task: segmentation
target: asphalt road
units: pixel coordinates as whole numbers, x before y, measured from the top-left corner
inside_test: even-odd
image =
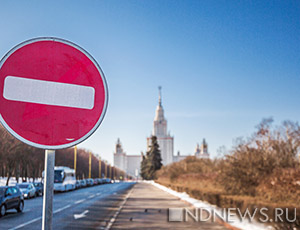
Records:
[[[105,229],[110,220],[123,201],[127,193],[134,184],[134,183],[121,182],[121,183],[110,184],[102,185],[86,188],[64,193],[59,193],[54,195],[53,229],[57,230],[64,229]],[[42,226],[42,205],[43,199],[41,197],[29,200],[25,200],[25,205],[23,213],[18,213],[14,210],[8,210],[7,215],[1,218],[0,219],[0,230],[9,229],[9,230],[20,229],[40,230]]]

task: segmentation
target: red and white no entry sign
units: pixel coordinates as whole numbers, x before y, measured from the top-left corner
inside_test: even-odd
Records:
[[[78,46],[68,41],[56,38],[37,38],[21,43],[8,52],[0,62],[0,120],[3,126],[13,135],[20,140],[33,146],[46,149],[57,149],[69,147],[78,144],[87,138],[97,129],[104,117],[106,111],[108,100],[108,91],[106,81],[103,72],[95,60],[84,50]]]

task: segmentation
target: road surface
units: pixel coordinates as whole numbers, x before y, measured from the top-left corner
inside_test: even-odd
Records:
[[[134,183],[117,183],[113,184],[108,184],[85,188],[69,192],[55,194],[53,203],[54,205],[53,226],[53,230],[86,229],[104,229],[111,217],[119,207],[119,203],[123,201],[127,191],[132,187]],[[25,205],[23,213],[18,213],[14,210],[8,210],[7,215],[1,218],[0,219],[0,230],[9,229],[11,230],[16,229],[40,230],[42,225],[42,204],[43,200],[41,196],[35,199],[25,200]]]
[[[150,184],[146,183],[121,182],[121,183],[108,184],[85,188],[69,192],[54,194],[54,201],[53,230],[78,230],[89,229],[118,230],[131,229],[142,230],[151,229],[194,229],[217,230],[231,229],[217,222],[175,221],[169,221],[169,208],[192,208],[190,205]],[[6,216],[0,218],[0,229],[7,229],[11,230],[20,229],[40,230],[42,225],[42,197],[29,200],[25,200],[25,207],[23,213],[18,213],[14,210],[9,210]]]

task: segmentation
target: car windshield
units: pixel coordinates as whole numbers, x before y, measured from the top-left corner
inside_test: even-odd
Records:
[[[18,184],[19,188],[28,188],[29,185],[27,184],[19,184],[19,186]]]
[[[0,188],[0,196],[4,196],[5,190],[5,188]]]
[[[54,175],[54,183],[62,183],[63,182],[63,178],[64,174],[62,170],[55,170]]]

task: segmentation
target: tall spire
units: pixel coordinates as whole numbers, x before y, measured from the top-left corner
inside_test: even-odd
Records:
[[[158,87],[159,91],[159,102],[156,108],[155,116],[154,121],[154,126],[153,135],[158,136],[167,136],[167,122],[164,117],[164,111],[162,105],[161,90],[161,86]]]
[[[156,121],[160,121],[165,120],[164,117],[164,113],[162,105],[161,90],[162,87],[160,86],[158,87],[159,91],[159,103],[156,109],[156,113],[155,118]]]
[[[120,138],[117,139],[116,148],[116,153],[120,153],[118,154],[123,153],[122,144],[121,146]]]
[[[158,87],[159,91],[159,105],[161,108],[162,105],[162,103],[161,100],[162,102],[161,97],[161,91],[162,87],[160,86]]]

